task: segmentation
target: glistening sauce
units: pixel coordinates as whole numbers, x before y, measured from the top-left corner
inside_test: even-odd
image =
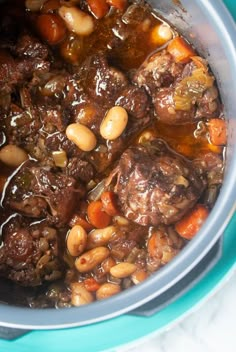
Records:
[[[217,196],[223,178],[223,152],[225,143],[213,143],[210,138],[211,122],[223,123],[222,107],[212,75],[205,61],[197,56],[194,50],[174,29],[142,2],[124,1],[125,6],[121,11],[107,5],[107,12],[99,19],[93,18],[91,1],[82,1],[78,4],[56,0],[49,0],[39,9],[35,11],[33,2],[26,2],[30,8],[25,9],[23,2],[9,2],[2,8],[0,30],[0,121],[1,126],[0,143],[1,240],[0,251],[0,273],[5,291],[0,292],[0,300],[36,307],[56,306],[61,307],[76,306],[105,298],[139,283],[173,258],[191,236],[177,232],[180,217],[190,208],[201,213],[200,224],[204,221]],[[114,122],[118,120],[110,111],[118,105],[123,109],[123,116],[128,114],[128,123],[118,127],[122,134],[113,140],[102,136],[101,123],[109,110]],[[78,22],[73,29],[61,15],[68,11],[88,19],[88,34],[76,34]],[[92,151],[87,151],[78,135],[73,135],[73,126],[79,123],[86,126],[92,136]],[[175,114],[172,98],[192,111],[189,120],[171,123]],[[181,48],[193,54],[185,61],[178,61],[169,45],[177,38]],[[22,159],[28,153],[23,163],[11,165],[18,151]],[[157,109],[167,101],[167,120],[163,120],[163,111]],[[205,116],[195,117],[199,105],[207,111]],[[204,94],[213,84],[213,90],[204,99]],[[153,58],[155,63],[148,74],[147,69]],[[10,146],[16,149],[14,155],[5,148]],[[159,57],[164,57],[166,61],[160,66]],[[160,26],[165,39],[157,33]],[[157,94],[169,92],[163,99]],[[86,131],[81,125],[77,132]],[[180,90],[184,96],[177,96]]]

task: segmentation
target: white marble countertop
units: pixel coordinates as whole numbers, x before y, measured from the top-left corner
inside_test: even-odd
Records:
[[[163,332],[158,332],[132,344],[118,349],[117,352],[182,352],[186,351],[191,352],[236,352],[236,270],[233,270],[220,286],[203,301],[189,314],[175,323]]]

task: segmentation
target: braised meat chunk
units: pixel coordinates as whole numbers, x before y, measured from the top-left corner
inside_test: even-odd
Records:
[[[103,54],[98,55],[88,58],[79,70],[78,75],[80,82],[85,89],[91,97],[97,99],[99,97],[103,104],[107,104],[109,100],[113,100],[115,95],[117,95],[117,92],[128,84],[126,76],[119,70],[111,66],[109,66],[105,55]]]
[[[80,180],[86,182],[91,181],[94,175],[94,170],[91,164],[88,163],[88,162],[75,157],[73,158],[71,158],[67,166],[66,171],[67,174],[72,177],[76,180]]]
[[[16,210],[23,215],[34,218],[40,218],[47,217],[48,221],[56,226],[60,227],[66,224],[73,212],[75,206],[84,194],[84,188],[82,183],[76,183],[76,180],[68,175],[60,173],[56,173],[46,167],[38,167],[34,164],[26,163],[11,181],[7,189],[6,196],[4,200],[4,204],[9,206],[12,210]]]
[[[34,72],[47,73],[49,70],[50,66],[49,62],[39,57],[29,57],[16,59],[6,50],[0,48],[0,79],[1,91],[10,92],[15,85],[22,84],[26,80],[32,77]]]
[[[63,104],[66,114],[70,116],[70,122],[79,123],[89,128],[95,135],[97,139],[98,152],[95,150],[88,154],[87,158],[94,166],[97,171],[102,171],[112,163],[118,156],[117,150],[122,151],[126,148],[131,138],[137,137],[135,136],[150,123],[153,113],[150,104],[150,99],[144,89],[133,85],[122,71],[109,64],[109,57],[103,53],[99,53],[86,59],[82,66],[78,68],[74,68],[74,74],[67,79],[65,88],[63,92],[64,97]],[[118,106],[125,108],[129,116],[129,121],[124,131],[113,141],[104,139],[100,132],[100,127],[102,122],[111,107]],[[104,161],[103,154],[99,152],[99,146],[103,149],[107,147],[108,157]]]
[[[158,88],[164,87],[168,87],[183,73],[184,65],[180,63],[176,63],[171,55],[164,50],[162,51],[150,56],[141,66],[137,71],[134,76],[133,80],[137,83],[138,86],[143,87],[151,94],[155,92]]]
[[[196,203],[204,189],[206,184],[205,180],[198,175],[190,163],[169,150],[164,151],[160,141],[154,141],[148,146],[143,146],[131,147],[123,153],[114,174],[117,178],[115,189],[121,203],[123,213],[129,219],[143,225],[156,226],[160,224],[172,224],[178,220]]]
[[[144,89],[134,86],[123,72],[115,67],[109,64],[109,57],[103,53],[99,53],[96,55],[92,56],[85,60],[84,64],[79,68],[75,68],[73,76],[68,78],[64,93],[65,99],[64,104],[70,110],[69,106],[71,106],[71,115],[76,122],[81,122],[93,130],[97,134],[99,134],[99,128],[102,120],[105,115],[107,110],[113,106],[118,105],[124,107],[128,113],[136,118],[142,118],[148,115],[149,109],[149,99]]]
[[[153,55],[144,62],[142,66],[138,69],[133,78],[134,82],[140,87],[144,87],[151,96],[154,105],[157,118],[167,124],[174,125],[183,124],[196,121],[201,118],[207,118],[219,115],[220,105],[218,95],[218,91],[214,83],[214,77],[208,71],[207,62],[201,58],[193,56],[192,61],[187,63],[176,62],[174,57],[169,53],[164,50]]]
[[[58,232],[55,228],[49,226],[46,222],[36,223],[31,223],[19,216],[15,216],[4,226],[2,234],[2,241],[0,251],[0,276],[10,279],[13,281],[25,286],[33,286],[40,285],[46,281],[53,281],[62,277],[63,271],[63,263],[59,260],[60,242]]]
[[[48,56],[49,52],[48,47],[44,44],[37,38],[27,33],[23,33],[18,39],[14,50],[15,54],[19,57],[28,57],[33,58],[37,57],[42,59],[46,59]]]
[[[50,216],[51,221],[60,226],[62,224],[66,224],[70,217],[76,204],[81,198],[84,193],[83,186],[79,184],[76,188],[76,181],[71,177],[59,174],[55,174],[48,170],[36,167],[31,169],[31,173],[35,176],[32,183],[32,188],[35,193],[43,197],[47,200],[50,210],[52,217]]]

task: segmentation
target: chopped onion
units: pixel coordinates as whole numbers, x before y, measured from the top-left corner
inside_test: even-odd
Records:
[[[67,156],[65,151],[61,150],[62,151],[54,151],[52,154],[54,161],[55,165],[58,167],[59,167],[63,168],[67,166],[68,161]]]
[[[204,198],[204,203],[208,205],[206,206],[212,207],[214,204],[216,200],[219,190],[219,187],[220,186],[212,184],[214,185],[212,185],[206,190]]]
[[[105,184],[106,180],[105,179],[103,180],[99,183],[98,183],[96,187],[92,189],[88,195],[88,197],[89,201],[95,201],[99,199],[100,199],[101,195],[104,191],[106,187],[105,188]]]
[[[191,75],[186,77],[178,83],[175,89],[174,94],[175,109],[178,110],[189,111],[194,103],[195,103],[197,99],[201,98],[203,94],[207,89],[212,87],[214,82],[214,78],[207,73],[203,68],[198,68],[193,71]]]
[[[64,89],[65,85],[65,77],[61,75],[57,75],[53,77],[40,89],[41,94],[45,96],[52,96],[59,93]]]
[[[144,144],[144,145],[148,142],[153,140],[154,139],[154,135],[153,131],[145,130],[147,131],[142,132],[138,139],[138,143],[140,144]]]
[[[189,182],[186,178],[181,175],[177,176],[177,177],[174,182],[176,186],[177,185],[183,185],[186,189],[189,185]]]
[[[128,218],[127,220],[125,217],[117,215],[118,216],[113,217],[113,219],[114,223],[115,223],[120,226],[128,226],[129,224]]]

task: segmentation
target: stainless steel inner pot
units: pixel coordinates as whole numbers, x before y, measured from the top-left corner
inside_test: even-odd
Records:
[[[210,252],[223,233],[226,226],[235,209],[236,197],[236,116],[235,94],[236,90],[236,51],[235,45],[236,41],[236,27],[221,0],[182,0],[182,6],[177,5],[177,2],[169,0],[153,0],[149,3],[168,20],[194,44],[200,53],[207,58],[217,79],[225,109],[225,113],[228,123],[228,146],[226,158],[226,171],[223,185],[217,201],[208,219],[196,237],[181,251],[179,255],[143,283],[106,300],[77,308],[61,309],[36,309],[24,308],[0,304],[0,326],[30,329],[48,329],[72,327],[102,321],[131,311],[155,299],[154,303],[172,288],[183,280]]]

